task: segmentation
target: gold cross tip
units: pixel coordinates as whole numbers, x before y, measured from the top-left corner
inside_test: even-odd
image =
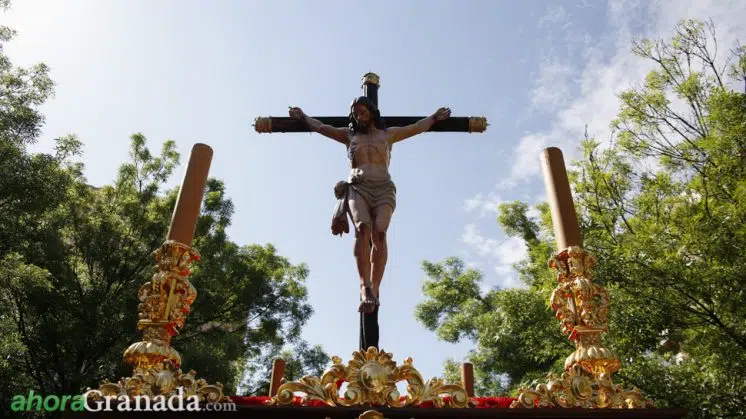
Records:
[[[272,133],[272,117],[257,117],[252,125],[257,133]]]
[[[380,87],[380,77],[376,74],[372,72],[368,72],[363,76],[362,80],[362,84],[364,85],[368,84],[372,84]]]
[[[468,132],[471,133],[481,133],[485,131],[489,125],[485,117],[469,117]]]

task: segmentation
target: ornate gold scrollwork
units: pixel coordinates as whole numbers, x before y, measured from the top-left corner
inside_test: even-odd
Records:
[[[471,405],[465,389],[461,385],[451,384],[444,384],[442,380],[434,378],[425,383],[417,368],[413,366],[411,358],[405,359],[402,365],[397,365],[392,359],[392,354],[371,347],[365,352],[355,351],[352,360],[345,366],[339,357],[332,357],[333,365],[326,370],[321,378],[310,376],[303,377],[298,381],[283,384],[279,387],[277,395],[268,401],[268,405],[285,405],[294,403],[295,392],[304,394],[300,404],[307,404],[311,401],[319,401],[331,406],[359,406],[364,405],[394,407],[403,407],[416,406],[426,402],[431,402],[438,407],[454,407],[463,408]],[[408,382],[406,397],[401,397],[396,385],[400,381]],[[348,383],[344,397],[340,397],[337,383],[340,379]]]

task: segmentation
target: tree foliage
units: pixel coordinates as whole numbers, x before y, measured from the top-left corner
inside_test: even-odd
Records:
[[[305,342],[301,342],[294,346],[282,348],[278,346],[270,347],[263,352],[259,362],[252,363],[248,366],[244,380],[241,386],[241,393],[267,396],[269,392],[272,363],[276,358],[282,358],[285,362],[285,369],[284,378],[286,382],[298,380],[304,376],[321,376],[329,365],[331,360],[329,356],[320,345],[311,346]]]
[[[132,135],[129,159],[121,165],[113,183],[94,188],[86,181],[80,161],[82,144],[74,135],[57,138],[55,154],[29,153],[28,146],[38,140],[44,120],[38,108],[54,92],[47,67],[41,64],[27,69],[14,67],[0,49],[0,377],[0,394],[5,409],[11,396],[32,390],[41,394],[77,394],[105,379],[115,380],[132,372],[120,359],[126,347],[142,338],[135,328],[138,302],[136,290],[154,274],[153,252],[163,243],[179,190],[164,186],[179,170],[180,158],[173,141],[165,141],[158,153],[151,152],[143,134]],[[181,354],[184,367],[196,370],[200,378],[224,383],[227,394],[234,393],[246,373],[256,369],[264,350],[291,345],[308,346],[300,340],[300,330],[312,313],[304,283],[309,271],[304,264],[292,264],[271,245],[240,245],[229,240],[227,232],[234,209],[221,180],[210,178],[207,185],[193,243],[203,256],[189,278],[199,292],[184,329],[171,343]],[[307,356],[326,363],[322,349],[314,346]],[[0,27],[0,46],[11,39],[14,31]]]
[[[641,84],[620,93],[621,110],[612,124],[614,134],[610,145],[587,137],[582,144],[582,158],[569,169],[585,247],[599,259],[594,279],[608,288],[612,299],[609,328],[603,342],[617,353],[624,364],[616,379],[626,386],[636,386],[659,405],[687,407],[692,417],[746,417],[746,284],[743,280],[746,256],[746,94],[737,90],[746,85],[746,49],[739,47],[731,50],[727,61],[716,58],[716,41],[713,24],[690,20],[678,23],[673,38],[667,41],[642,40],[633,44],[632,53],[657,65]],[[529,217],[526,203],[517,202],[501,205],[499,221],[507,234],[523,238],[529,257],[516,266],[527,289],[494,290],[482,295],[478,291],[479,272],[464,270],[458,261],[448,260],[439,264],[424,264],[429,279],[423,287],[427,300],[418,307],[417,318],[445,340],[473,339],[477,347],[471,355],[478,377],[505,376],[509,393],[534,381],[544,381],[542,375],[549,371],[560,372],[564,358],[573,351],[546,303],[556,280],[546,264],[554,249],[551,219],[546,203],[539,206],[539,219]]]

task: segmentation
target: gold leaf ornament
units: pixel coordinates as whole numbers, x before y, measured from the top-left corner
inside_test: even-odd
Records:
[[[339,357],[332,357],[333,365],[326,370],[321,378],[306,376],[297,381],[282,384],[279,388],[277,395],[266,403],[270,405],[287,405],[295,403],[295,393],[302,393],[301,404],[306,405],[312,401],[318,401],[330,406],[380,406],[397,408],[416,406],[426,402],[431,402],[437,407],[469,407],[470,401],[464,388],[457,384],[445,384],[443,380],[434,378],[425,383],[420,373],[414,366],[411,358],[405,359],[402,365],[397,365],[390,353],[371,347],[365,352],[357,351],[352,354],[352,359],[345,366]],[[405,397],[401,397],[396,384],[403,381],[407,381],[407,393]],[[348,383],[344,397],[340,397],[337,383],[340,379]]]

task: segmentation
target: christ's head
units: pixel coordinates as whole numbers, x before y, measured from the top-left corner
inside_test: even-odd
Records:
[[[369,132],[372,126],[374,126],[380,129],[384,129],[384,125],[381,119],[379,110],[373,101],[365,96],[361,96],[353,101],[350,108],[350,113],[349,117],[350,121],[350,127],[353,132]]]
[[[351,111],[353,117],[360,127],[366,126],[370,124],[372,115],[371,114],[371,110],[365,105],[361,103],[357,103],[352,106]]]

